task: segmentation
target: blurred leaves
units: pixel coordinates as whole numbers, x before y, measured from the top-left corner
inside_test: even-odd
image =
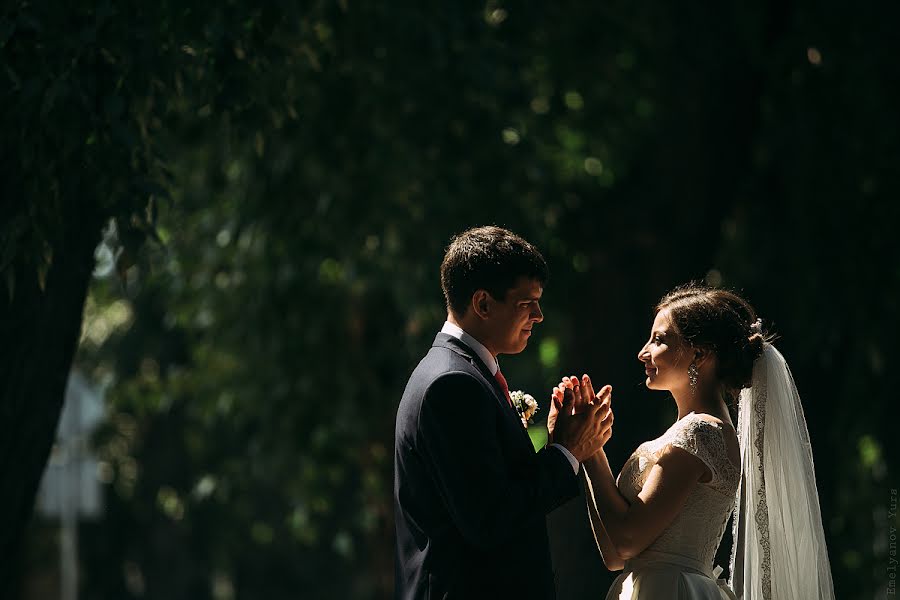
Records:
[[[831,548],[852,548],[834,566],[838,592],[874,593],[878,575],[874,509],[897,470],[885,448],[897,413],[881,374],[891,358],[884,332],[897,330],[899,271],[891,261],[897,190],[893,40],[896,9],[811,5],[696,8],[619,3],[510,6],[495,2],[431,6],[409,2],[356,4],[320,1],[302,4],[102,3],[90,7],[16,3],[0,14],[0,88],[4,181],[0,228],[0,264],[9,296],[16,294],[16,265],[39,281],[72,227],[96,228],[98,265],[85,311],[78,364],[109,387],[110,417],[95,445],[111,476],[107,517],[82,535],[85,597],[220,598],[294,598],[301,589],[321,598],[388,597],[392,586],[391,453],[394,410],[407,377],[445,317],[436,268],[451,235],[473,224],[498,223],[524,234],[545,252],[554,275],[544,297],[546,319],[524,355],[504,358],[504,372],[546,406],[549,389],[564,372],[585,372],[616,387],[616,441],[610,452],[618,464],[668,416],[658,397],[643,392],[635,359],[654,301],[675,283],[702,277],[744,289],[780,333],[806,403]],[[559,562],[593,583],[582,586],[595,598],[605,578],[590,551],[577,548]],[[539,423],[528,432],[541,445]]]

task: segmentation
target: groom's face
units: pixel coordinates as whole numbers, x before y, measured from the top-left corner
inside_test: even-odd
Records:
[[[491,311],[486,323],[491,331],[492,351],[496,354],[516,354],[524,350],[532,333],[533,326],[544,319],[539,302],[542,295],[542,284],[537,280],[521,277],[502,300],[492,299]]]

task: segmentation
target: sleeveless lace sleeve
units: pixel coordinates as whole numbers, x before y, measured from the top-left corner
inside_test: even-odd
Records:
[[[710,470],[712,478],[707,484],[713,486],[718,483],[723,465],[723,460],[728,461],[725,445],[720,426],[692,415],[685,418],[686,424],[675,432],[671,440],[671,445],[682,449],[699,458]]]

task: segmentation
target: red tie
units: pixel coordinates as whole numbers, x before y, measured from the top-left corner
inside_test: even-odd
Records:
[[[512,402],[507,381],[501,372],[498,368],[494,376],[496,380],[500,385],[503,390],[507,400],[510,406],[512,406]]]

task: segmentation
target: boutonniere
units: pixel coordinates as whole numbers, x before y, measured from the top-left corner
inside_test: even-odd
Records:
[[[509,392],[513,405],[521,419],[523,426],[527,429],[528,425],[533,423],[534,414],[538,411],[538,405],[534,397],[519,390]]]

